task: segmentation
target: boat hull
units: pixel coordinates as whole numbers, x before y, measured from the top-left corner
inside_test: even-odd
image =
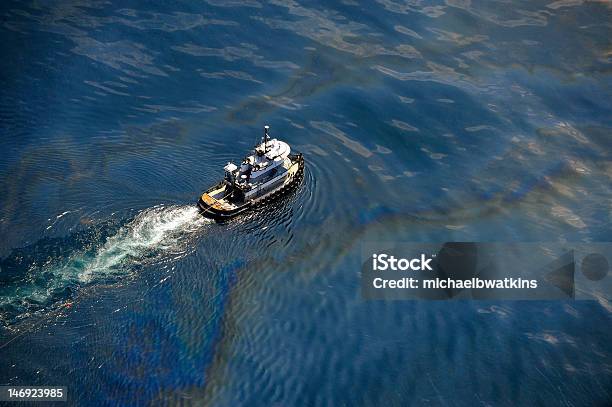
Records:
[[[237,204],[233,204],[231,208],[220,204],[214,201],[209,198],[209,193],[219,188],[219,185],[214,186],[202,194],[197,202],[203,216],[220,222],[231,219],[252,209],[262,207],[292,192],[299,184],[303,178],[304,172],[304,160],[302,154],[297,154],[292,159],[293,163],[292,168],[297,165],[297,168],[289,174],[287,179],[282,185],[259,197]]]

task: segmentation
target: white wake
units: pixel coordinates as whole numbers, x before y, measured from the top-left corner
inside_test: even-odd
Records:
[[[120,228],[117,233],[109,237],[103,242],[92,242],[93,250],[83,246],[68,258],[60,259],[59,263],[51,260],[40,268],[36,264],[31,265],[30,274],[27,278],[13,285],[0,286],[0,320],[11,319],[10,314],[16,313],[23,316],[59,301],[69,300],[71,291],[81,286],[100,281],[106,282],[118,280],[129,275],[141,266],[158,261],[173,260],[189,254],[195,247],[204,225],[212,221],[202,217],[196,206],[165,206],[161,205],[143,210],[132,220]]]
[[[146,209],[139,213],[132,221],[120,228],[116,234],[107,239],[106,243],[98,249],[94,257],[88,261],[81,263],[82,270],[78,274],[78,281],[86,283],[96,278],[124,272],[126,266],[141,264],[158,258],[164,254],[180,254],[190,250],[187,246],[191,241],[191,239],[209,220],[202,217],[197,207],[191,206],[158,206]]]

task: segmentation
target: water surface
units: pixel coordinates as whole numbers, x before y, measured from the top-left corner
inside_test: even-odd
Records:
[[[594,302],[365,302],[359,293],[360,245],[364,240],[443,241],[595,242],[611,240],[612,164],[611,8],[607,1],[395,1],[359,2],[210,1],[153,5],[143,2],[6,2],[1,6],[0,115],[0,384],[18,385],[67,385],[70,405],[525,405],[606,405],[612,400],[611,305],[606,299]],[[305,181],[287,202],[219,226],[200,218],[194,205],[197,195],[219,178],[226,161],[239,159],[261,135],[263,124],[270,124],[272,133],[306,155]]]

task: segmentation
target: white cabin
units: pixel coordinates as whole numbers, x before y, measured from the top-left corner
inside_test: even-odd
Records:
[[[269,139],[268,132],[270,126],[265,126],[265,132],[262,142],[254,148],[253,154],[245,157],[239,168],[234,163],[229,163],[224,167],[227,182],[241,190],[244,194],[245,199],[255,198],[283,181],[287,174],[287,170],[291,167],[292,162],[289,156],[291,152],[290,146],[286,143],[277,139]]]

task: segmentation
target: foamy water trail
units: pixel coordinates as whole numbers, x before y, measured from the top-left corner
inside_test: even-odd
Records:
[[[82,248],[66,259],[59,259],[48,265],[40,267],[32,265],[23,278],[0,289],[0,305],[1,319],[8,323],[16,317],[22,317],[60,301],[67,301],[79,287],[102,282],[116,281],[133,273],[139,266],[170,258],[177,258],[189,253],[195,244],[194,240],[205,224],[212,222],[202,217],[196,206],[165,206],[161,205],[143,210],[132,220],[118,229],[116,233],[109,237],[104,241],[92,242],[93,249]]]
[[[159,255],[165,253],[180,253],[186,251],[184,245],[188,242],[190,237],[209,221],[202,217],[195,206],[184,206],[168,207],[160,206],[147,209],[138,214],[136,218],[120,229],[117,234],[109,238],[96,254],[77,275],[80,282],[89,282],[97,277],[102,277],[120,270],[125,266],[139,264],[154,259]]]

